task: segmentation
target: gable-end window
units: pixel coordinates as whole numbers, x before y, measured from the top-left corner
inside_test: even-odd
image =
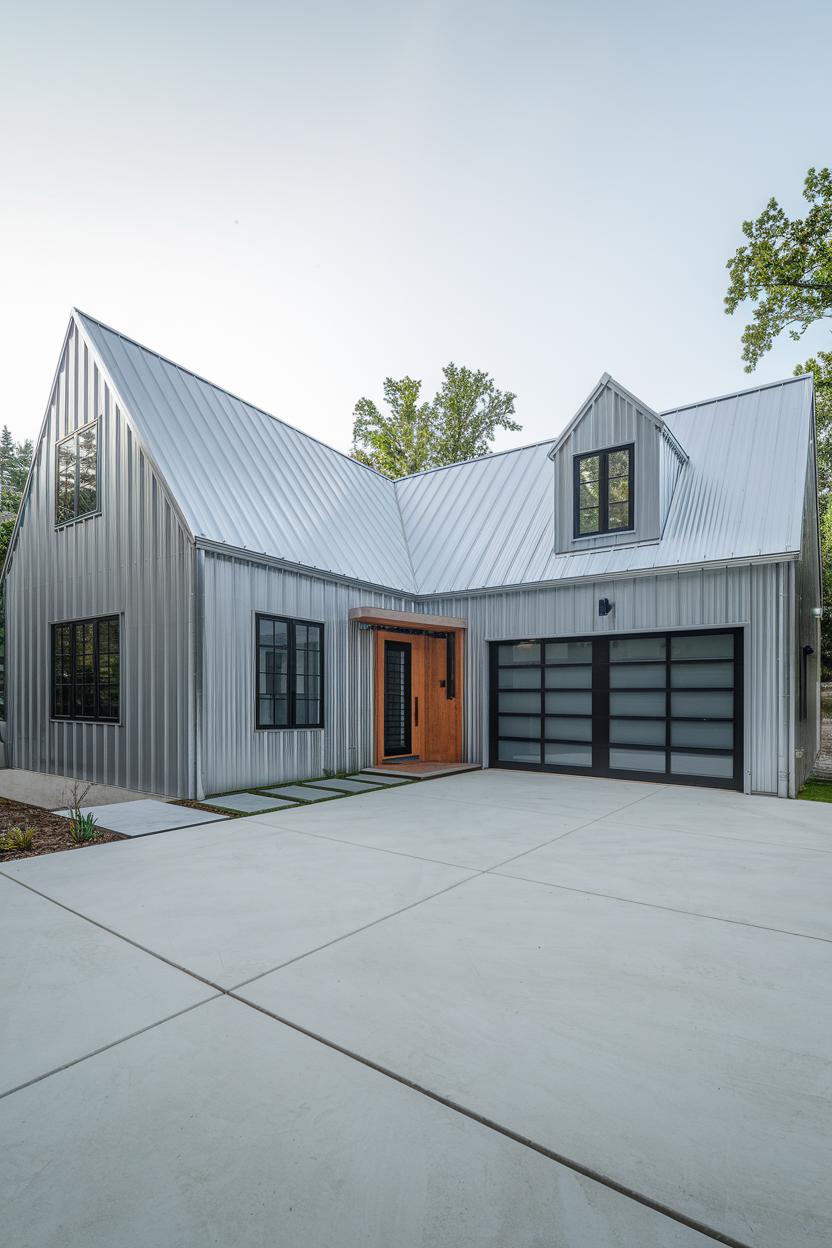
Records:
[[[579,537],[626,531],[634,528],[634,448],[632,444],[574,456],[574,536]]]
[[[120,682],[120,632],[118,616],[52,624],[52,715],[55,719],[115,722],[119,720]]]
[[[323,625],[289,618],[257,614],[256,619],[257,671],[256,678],[256,727],[262,729],[308,727],[323,727]]]
[[[98,421],[93,421],[58,442],[56,461],[56,498],[55,521],[58,526],[94,513],[98,510]]]

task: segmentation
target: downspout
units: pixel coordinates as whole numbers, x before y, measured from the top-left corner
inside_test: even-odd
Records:
[[[793,795],[794,783],[794,756],[793,751],[794,729],[794,708],[790,697],[792,653],[790,616],[791,602],[792,564],[778,566],[778,578],[779,584],[777,634],[778,649],[777,664],[778,699],[778,760],[777,791],[778,797],[789,797]]]
[[[193,761],[192,798],[201,801],[205,795],[202,772],[202,718],[204,623],[204,552],[195,546],[194,557],[194,594],[192,656],[194,679],[193,712]]]

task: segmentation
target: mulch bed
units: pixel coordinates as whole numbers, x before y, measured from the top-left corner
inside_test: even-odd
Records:
[[[0,836],[13,828],[30,829],[35,833],[32,848],[28,850],[16,850],[0,854],[0,864],[16,859],[27,858],[64,850],[85,848],[87,844],[96,844],[125,839],[117,833],[101,830],[96,840],[79,846],[72,841],[69,834],[70,824],[69,820],[40,807],[6,799],[0,798]]]

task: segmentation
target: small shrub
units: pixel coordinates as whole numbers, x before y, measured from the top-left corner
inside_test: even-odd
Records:
[[[32,848],[34,841],[34,830],[30,828],[22,829],[18,826],[10,829],[4,834],[0,836],[0,853],[17,852],[25,852]]]
[[[76,844],[85,844],[96,840],[100,834],[96,824],[96,818],[92,813],[84,814],[77,810],[70,821],[69,837]]]

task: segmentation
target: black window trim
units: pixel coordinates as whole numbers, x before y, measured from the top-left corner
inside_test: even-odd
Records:
[[[304,731],[308,730],[319,731],[324,728],[325,714],[325,639],[326,627],[323,621],[306,619],[298,617],[277,615],[269,612],[254,612],[254,692],[255,730],[267,732]],[[259,662],[259,624],[262,619],[287,624],[288,657],[287,672],[287,724],[281,725],[260,723]],[[295,717],[295,628],[298,624],[320,628],[320,711],[318,723],[295,724]]]
[[[625,444],[616,445],[580,453],[573,456],[573,541],[635,532],[635,500],[634,493],[635,445],[633,441]],[[608,484],[609,480],[608,467],[609,457],[613,452],[629,451],[628,498],[629,513],[627,526],[610,529],[608,522]],[[580,532],[580,465],[583,460],[599,457],[599,528],[590,532]]]
[[[53,620],[49,622],[50,638],[50,720],[57,723],[90,723],[113,727],[120,726],[123,721],[123,639],[124,633],[122,613],[112,612],[98,616],[87,616]],[[55,634],[57,628],[72,625],[91,624],[95,626],[93,637],[94,652],[96,657],[96,672],[98,667],[98,625],[102,623],[116,621],[118,625],[119,669],[118,700],[118,716],[114,718],[110,717],[74,715],[61,715],[56,712],[55,701]],[[97,679],[96,684],[96,703],[99,696],[99,683]]]
[[[97,417],[70,431],[56,441],[55,446],[54,485],[54,528],[58,530],[74,524],[88,520],[101,515],[101,503],[100,490],[101,482],[100,459],[100,434],[101,418]],[[96,429],[95,441],[96,453],[96,506],[93,510],[72,516],[64,520],[58,520],[60,447],[71,440],[76,440],[81,433],[93,427]],[[78,504],[79,484],[78,454],[76,450],[74,501],[76,508]]]

